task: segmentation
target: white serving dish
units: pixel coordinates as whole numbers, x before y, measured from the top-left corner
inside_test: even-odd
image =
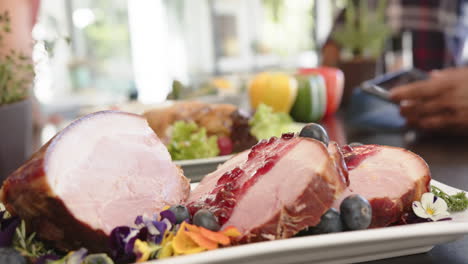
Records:
[[[184,172],[184,174],[187,178],[191,179],[191,182],[198,182],[206,175],[216,170],[219,165],[230,159],[234,155],[227,155],[223,156],[219,156],[211,158],[200,159],[175,161],[175,164],[181,167]]]
[[[324,263],[328,264],[345,263],[353,263],[421,253],[427,252],[432,249],[435,245],[449,242],[459,239],[468,233],[468,211],[452,214],[453,220],[437,222],[414,224],[366,230],[295,238],[250,244],[214,250],[192,255],[175,257],[167,259],[147,262],[156,264],[209,263],[256,263],[260,264],[287,263]],[[461,191],[433,180],[432,184],[451,194]]]

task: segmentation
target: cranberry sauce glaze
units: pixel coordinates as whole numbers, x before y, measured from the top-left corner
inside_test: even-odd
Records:
[[[293,133],[282,134],[281,138],[272,137],[268,140],[263,140],[253,146],[248,155],[248,160],[231,170],[223,174],[218,180],[214,189],[209,193],[203,196],[199,200],[189,203],[188,207],[192,215],[202,208],[207,209],[212,212],[217,216],[221,226],[229,219],[236,204],[250,187],[254,185],[259,177],[270,171],[281,156],[296,145],[298,141],[292,144],[288,141],[294,137]]]
[[[345,162],[347,166],[348,170],[352,170],[360,165],[363,161],[371,156],[376,155],[379,151],[380,150],[377,145],[364,145],[356,147],[352,147],[348,145],[346,145],[341,148],[342,154],[343,152]]]

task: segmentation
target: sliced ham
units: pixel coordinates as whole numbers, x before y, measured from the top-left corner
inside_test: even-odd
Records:
[[[346,162],[349,172],[350,185],[342,195],[340,199],[336,201],[333,207],[338,208],[343,199],[353,193],[359,194],[368,199],[372,207],[373,216],[372,217],[371,227],[385,227],[400,220],[401,217],[406,211],[411,210],[412,201],[419,200],[422,194],[429,191],[430,178],[430,171],[425,161],[417,155],[405,149],[387,146],[371,145],[364,145],[351,148],[348,146],[343,147]]]
[[[83,246],[92,251],[107,251],[108,236],[114,227],[122,225],[131,225],[137,215],[145,214],[151,215],[159,211],[166,205],[178,204],[186,200],[189,194],[189,183],[179,168],[174,165],[167,150],[143,117],[127,113],[112,111],[103,111],[86,116],[74,122],[58,134],[38,151],[28,162],[11,174],[2,187],[1,198],[9,212],[19,216],[27,222],[28,227],[37,232],[40,238],[51,241],[60,249],[75,249]]]
[[[333,142],[329,152],[323,143],[312,139],[294,137],[289,133],[279,139],[273,138],[267,141],[262,141],[255,146],[251,150],[240,153],[221,166],[214,172],[206,176],[191,194],[188,202],[188,206],[192,213],[202,208],[212,211],[218,218],[223,227],[236,226],[243,235],[239,242],[248,242],[268,240],[291,237],[299,231],[308,226],[316,225],[319,221],[322,214],[329,209],[335,199],[338,198],[347,185],[347,173],[342,156]]]

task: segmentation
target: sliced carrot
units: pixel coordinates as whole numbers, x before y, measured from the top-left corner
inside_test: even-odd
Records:
[[[230,238],[226,235],[220,232],[215,232],[202,227],[200,227],[199,230],[200,230],[200,234],[210,240],[223,245],[225,246],[230,244]]]
[[[211,250],[218,248],[218,243],[214,241],[213,241],[199,233],[194,232],[186,231],[188,236],[197,244],[201,247]]]

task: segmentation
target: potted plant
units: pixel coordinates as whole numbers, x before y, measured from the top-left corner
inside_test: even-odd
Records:
[[[32,128],[33,124],[32,115],[32,103],[29,97],[30,88],[33,76],[34,75],[30,58],[18,51],[8,48],[5,40],[10,36],[12,29],[10,25],[11,21],[9,11],[5,11],[0,14],[0,181],[2,182],[11,172],[22,164],[30,155],[32,143]]]
[[[379,1],[375,10],[369,10],[368,1],[356,0],[348,0],[344,12],[344,24],[333,32],[332,39],[341,47],[341,52],[338,63],[338,67],[343,71],[345,78],[344,101],[347,101],[350,97],[354,88],[358,86],[365,80],[372,79],[375,75],[377,67],[377,60],[383,51],[385,43],[390,34],[390,29],[385,23],[385,16],[386,0]]]

